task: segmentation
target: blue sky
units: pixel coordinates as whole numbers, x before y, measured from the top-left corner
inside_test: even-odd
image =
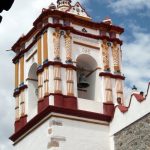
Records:
[[[125,28],[125,32],[121,37],[124,42],[122,47],[123,53],[123,72],[126,76],[125,87],[126,93],[129,93],[133,84],[137,86],[139,91],[146,91],[147,86],[150,79],[150,30],[150,0],[79,0],[87,11],[91,16],[94,20],[100,22],[107,16],[111,18],[114,24],[119,25]],[[2,12],[3,21],[0,25],[0,35],[1,39],[0,52],[1,57],[0,62],[0,119],[1,117],[0,126],[0,150],[12,150],[12,143],[7,138],[12,134],[13,130],[14,116],[14,100],[12,95],[14,87],[14,67],[11,61],[14,56],[13,52],[6,52],[5,50],[10,48],[19,37],[24,33],[26,34],[31,28],[33,22],[40,13],[43,7],[47,8],[52,1],[54,2],[57,0],[16,0],[13,6],[9,12]],[[73,3],[77,1],[78,0],[73,0]],[[125,99],[126,101],[128,96],[126,96]]]

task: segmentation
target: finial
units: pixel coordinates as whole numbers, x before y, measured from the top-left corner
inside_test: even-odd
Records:
[[[55,10],[56,9],[56,5],[53,3],[51,3],[49,7],[50,10]]]
[[[106,24],[112,25],[112,21],[110,17],[106,17],[102,22]]]
[[[132,90],[133,90],[137,91],[137,87],[134,85],[133,84]]]

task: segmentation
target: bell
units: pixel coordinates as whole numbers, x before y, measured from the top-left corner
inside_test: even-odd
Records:
[[[81,75],[80,73],[79,79],[78,88],[86,88],[90,86],[88,82],[86,81],[86,77],[83,72]]]

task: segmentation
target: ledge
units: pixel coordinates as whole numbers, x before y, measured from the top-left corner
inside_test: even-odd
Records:
[[[101,121],[103,121],[110,122],[112,118],[113,117],[104,114],[100,114],[86,111],[76,110],[69,109],[58,107],[52,106],[48,106],[47,108],[37,115],[31,120],[22,128],[11,136],[9,139],[14,142],[18,140],[18,139],[24,135],[31,129],[35,126],[46,117],[50,114],[53,113],[58,113],[66,115],[68,115],[72,116],[85,118],[90,119]]]
[[[110,72],[102,72],[98,75],[101,76],[107,76],[111,78],[118,79],[125,80],[125,77],[121,75],[109,73]]]

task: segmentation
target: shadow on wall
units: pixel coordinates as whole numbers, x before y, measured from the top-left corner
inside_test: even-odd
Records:
[[[14,0],[0,0],[0,13],[4,10],[8,11],[11,7],[14,2]],[[2,20],[2,16],[0,16],[0,23]]]

